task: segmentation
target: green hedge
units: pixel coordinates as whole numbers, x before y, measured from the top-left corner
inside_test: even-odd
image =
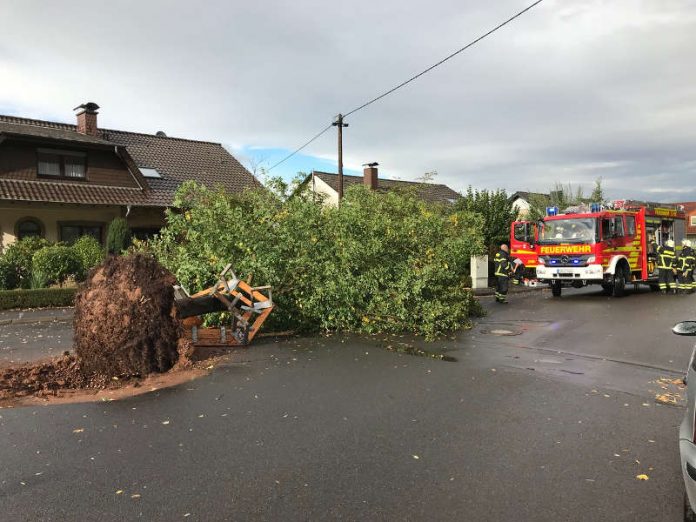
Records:
[[[6,290],[0,290],[0,310],[15,309],[55,307],[62,307],[73,306],[75,295],[77,288],[49,288],[45,289],[28,289]]]

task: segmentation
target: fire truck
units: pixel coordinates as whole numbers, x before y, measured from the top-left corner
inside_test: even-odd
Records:
[[[556,207],[547,207],[547,215],[539,222],[519,221],[511,225],[511,256],[519,258],[527,267],[535,267],[537,281],[551,285],[553,296],[559,297],[564,286],[581,287],[590,284],[600,284],[606,293],[618,297],[623,296],[628,285],[648,284],[653,289],[657,289],[657,248],[671,238],[680,249],[681,241],[685,236],[685,215],[682,206],[625,200],[615,200],[606,208],[597,204],[560,213]]]

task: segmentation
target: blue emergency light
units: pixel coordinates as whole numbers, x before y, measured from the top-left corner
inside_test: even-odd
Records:
[[[559,209],[557,206],[554,206],[550,207],[546,207],[546,215],[549,216],[554,216],[558,215]]]
[[[601,203],[591,203],[590,208],[592,213],[593,212],[600,212],[602,208],[602,207]]]

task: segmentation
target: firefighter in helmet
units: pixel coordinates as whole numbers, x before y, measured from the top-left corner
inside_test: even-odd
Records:
[[[501,244],[500,249],[497,253],[494,259],[496,282],[495,298],[498,303],[507,304],[507,296],[509,284],[509,280],[511,269],[509,257],[509,250],[507,244]]]
[[[674,240],[666,240],[663,245],[658,246],[657,251],[657,261],[659,288],[662,294],[665,294],[673,290],[674,282],[674,275],[676,270]]]
[[[691,293],[694,289],[693,273],[696,266],[696,254],[692,248],[691,241],[685,238],[682,242],[682,249],[677,261],[677,272],[678,289],[680,293]]]

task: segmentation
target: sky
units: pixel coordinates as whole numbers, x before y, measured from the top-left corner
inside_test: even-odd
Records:
[[[317,0],[243,2],[239,1],[121,0],[116,2],[0,0],[0,113],[73,123],[75,106],[90,100],[100,104],[99,127],[153,133],[161,129],[169,135],[220,142],[250,168],[269,167],[331,123],[336,114],[347,112],[448,55],[528,5],[532,0],[396,0],[336,2]],[[466,187],[547,192],[556,182],[590,189],[600,176],[608,197],[676,201],[696,201],[696,0],[546,0],[519,19],[413,83],[348,118],[343,140],[346,173],[360,173],[363,162],[379,161],[381,177],[413,180],[435,170],[435,181],[463,191]],[[331,129],[299,154],[269,173],[289,178],[299,171],[336,170],[336,132]]]

